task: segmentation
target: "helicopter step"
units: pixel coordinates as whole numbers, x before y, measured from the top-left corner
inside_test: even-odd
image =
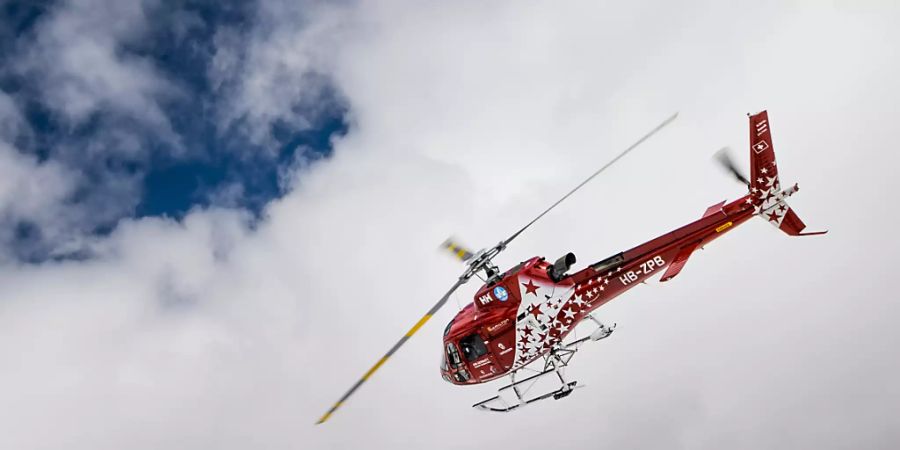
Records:
[[[558,400],[566,397],[578,388],[584,387],[584,385],[579,386],[577,381],[566,381],[563,371],[581,344],[589,340],[596,341],[607,338],[613,332],[616,326],[608,327],[591,315],[586,316],[597,325],[597,329],[588,336],[559,347],[555,349],[545,356],[543,369],[537,373],[517,381],[515,376],[525,370],[532,370],[524,367],[510,373],[511,383],[498,389],[497,395],[477,403],[472,406],[485,411],[502,412],[510,412],[526,405],[551,398]],[[534,396],[529,396],[529,391],[539,381],[550,375],[556,375],[560,383],[560,388]],[[507,400],[503,395],[511,390],[514,394],[514,399]]]

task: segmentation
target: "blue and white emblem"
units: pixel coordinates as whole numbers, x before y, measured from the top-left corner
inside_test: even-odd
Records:
[[[508,297],[508,293],[507,293],[506,289],[501,286],[498,286],[494,288],[493,293],[496,298],[500,301],[503,302],[507,301]]]

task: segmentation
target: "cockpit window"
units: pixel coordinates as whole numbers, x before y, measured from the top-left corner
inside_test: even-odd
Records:
[[[447,350],[448,356],[450,363],[453,367],[458,367],[461,362],[460,359],[459,354],[456,347],[453,343],[447,343]]]
[[[487,353],[487,348],[481,337],[477,334],[473,334],[460,340],[460,347],[466,360],[469,361],[474,361]]]
[[[444,331],[443,336],[446,337],[450,331],[454,322],[455,321],[450,321],[447,325]]]

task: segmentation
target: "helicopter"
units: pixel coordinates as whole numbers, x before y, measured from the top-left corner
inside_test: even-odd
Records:
[[[583,343],[605,339],[614,332],[616,325],[608,326],[593,316],[593,312],[617,296],[659,274],[662,283],[679,275],[693,252],[754,217],[760,217],[790,236],[821,235],[828,231],[802,232],[807,227],[785,200],[799,190],[798,184],[782,189],[776,163],[767,111],[748,115],[750,128],[750,180],[744,176],[723,149],[717,153],[717,161],[749,190],[745,195],[729,203],[725,201],[709,206],[699,219],[623,252],[617,253],[573,273],[568,273],[577,260],[573,253],[568,253],[552,262],[542,257],[533,257],[503,272],[492,262],[519,235],[590,181],[674,120],[678,114],[672,115],[619,154],[509,237],[492,247],[474,252],[450,238],[440,246],[468,266],[441,299],[315,423],[322,424],[440,309],[456,290],[476,276],[485,283],[474,294],[473,301],[461,309],[444,329],[440,371],[443,379],[455,385],[469,385],[489,382],[506,376],[510,376],[510,383],[498,389],[497,395],[472,405],[485,411],[508,412],[540,400],[565,398],[580,386],[566,378],[564,370]],[[537,395],[530,395],[530,389],[539,379],[558,377],[559,387]],[[574,329],[583,322],[595,327],[589,335],[565,343]]]

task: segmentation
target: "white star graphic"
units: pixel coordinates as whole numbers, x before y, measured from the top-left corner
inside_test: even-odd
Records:
[[[579,306],[580,307],[586,304],[582,299],[582,297],[580,296],[576,296],[574,301],[573,302],[574,304]]]
[[[761,184],[762,183],[765,181],[761,178],[757,178],[757,182]]]
[[[604,279],[604,284],[608,285],[609,284],[609,280],[607,278],[605,281]]]
[[[763,174],[765,174],[769,171],[765,168],[763,168],[759,171]]]
[[[745,201],[747,204],[752,204],[752,199],[748,197]]]
[[[572,309],[570,308],[567,309],[563,311],[563,313],[566,319],[574,318],[575,314],[574,311],[570,310]]]
[[[559,332],[561,334],[567,331],[569,327],[564,324],[560,324],[560,325],[557,329]]]

